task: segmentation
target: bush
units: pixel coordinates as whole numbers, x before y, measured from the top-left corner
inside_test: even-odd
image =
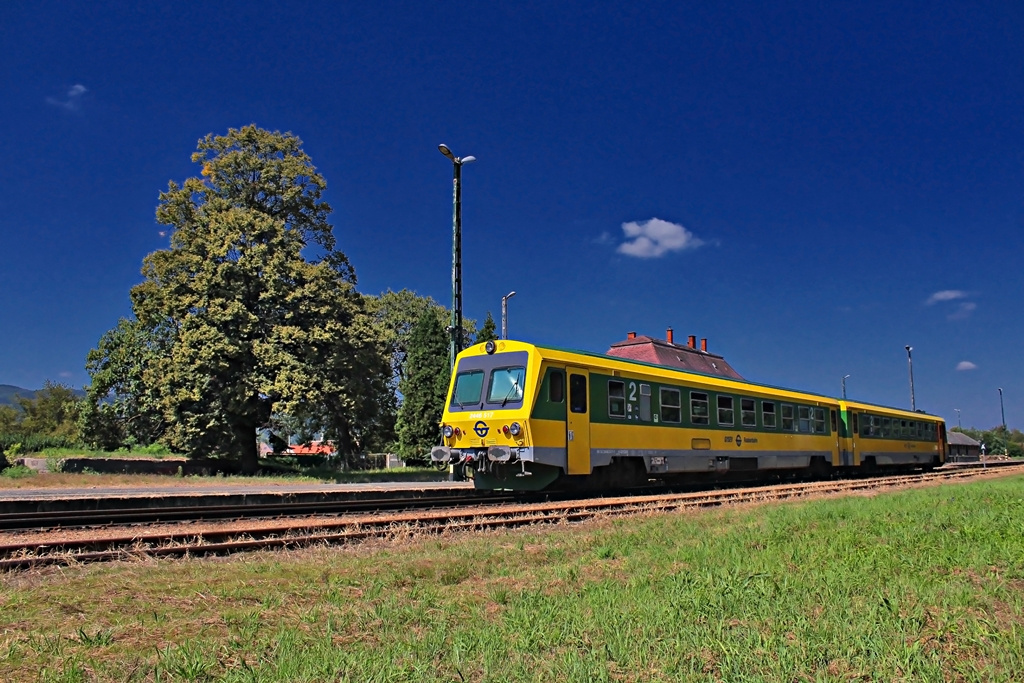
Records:
[[[31,468],[21,465],[9,466],[0,473],[0,476],[13,479],[33,476],[36,472]]]
[[[58,436],[27,434],[0,434],[0,453],[8,453],[9,449],[17,444],[21,445],[20,453],[24,454],[40,452],[48,448],[72,448],[81,445],[76,439]]]

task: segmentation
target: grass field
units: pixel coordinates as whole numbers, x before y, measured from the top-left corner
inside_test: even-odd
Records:
[[[866,497],[849,497],[686,514],[640,516],[581,524],[436,538],[408,537],[356,546],[206,559],[88,566],[3,576],[0,592],[0,679],[57,681],[188,680],[265,681],[894,681],[1015,681],[1024,673],[1024,477],[1016,476]]]

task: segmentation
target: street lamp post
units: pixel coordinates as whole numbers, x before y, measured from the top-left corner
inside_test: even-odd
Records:
[[[475,161],[475,157],[469,156],[460,158],[455,156],[447,145],[442,143],[438,147],[439,151],[453,163],[453,233],[452,286],[452,306],[450,332],[450,366],[454,373],[456,356],[462,348],[463,334],[463,317],[461,231],[461,168],[463,164]]]
[[[1002,427],[1005,433],[1006,428],[1006,424],[1004,407],[1003,400],[1003,392],[1002,388],[998,388],[1000,400],[1001,417],[1002,421]]]
[[[501,335],[502,339],[508,339],[507,326],[507,306],[508,300],[515,296],[516,292],[512,291],[503,297],[502,298],[502,324]]]
[[[852,375],[846,374],[848,375],[843,376],[841,383],[842,383],[842,396],[844,400],[847,398],[846,385],[846,380]]]
[[[909,382],[910,387],[911,409],[912,411],[916,411],[916,407],[914,389],[912,358],[911,351],[912,353],[912,346],[906,344],[905,348],[907,352],[908,360]]]
[[[961,410],[957,408],[953,408],[957,414],[958,420],[958,430],[962,431],[961,418]]]

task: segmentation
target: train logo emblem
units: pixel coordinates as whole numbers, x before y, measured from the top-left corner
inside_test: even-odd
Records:
[[[489,428],[485,422],[481,421],[477,421],[473,428],[475,433],[481,438],[485,437],[489,433]]]
[[[742,446],[742,442],[743,438],[741,434],[737,434],[735,438],[735,442],[737,446]]]

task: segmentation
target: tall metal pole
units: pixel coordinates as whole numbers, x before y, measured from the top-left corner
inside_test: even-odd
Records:
[[[447,146],[443,143],[438,146],[439,151],[453,163],[453,226],[452,233],[453,237],[452,276],[452,306],[450,332],[450,367],[454,373],[456,357],[463,347],[463,303],[462,280],[461,209],[461,165],[474,161],[476,157],[470,156],[460,158],[455,156]]]
[[[912,359],[911,353],[913,348],[909,345],[906,345],[905,348],[907,352],[908,358],[909,381],[910,387],[911,409],[912,411],[916,411],[913,376]]]
[[[1002,388],[998,388],[999,395],[1000,399],[1000,404],[1002,423],[1002,427],[1005,432],[1006,430],[1006,424],[1004,407],[1003,402],[1003,392]]]
[[[961,410],[957,408],[953,408],[957,414],[958,420],[958,430],[962,431],[961,418]]]
[[[462,302],[462,256],[461,233],[461,163],[456,160],[453,164],[453,248],[452,271],[452,301],[451,324],[452,330],[450,346],[450,364],[454,372],[456,357],[462,347]]]
[[[508,339],[507,328],[507,306],[508,300],[515,296],[516,292],[512,290],[510,293],[502,297],[502,320],[501,339]]]
[[[848,379],[851,375],[847,374],[849,375],[845,375],[842,379],[842,396],[844,400],[847,398],[846,387],[846,379]]]

